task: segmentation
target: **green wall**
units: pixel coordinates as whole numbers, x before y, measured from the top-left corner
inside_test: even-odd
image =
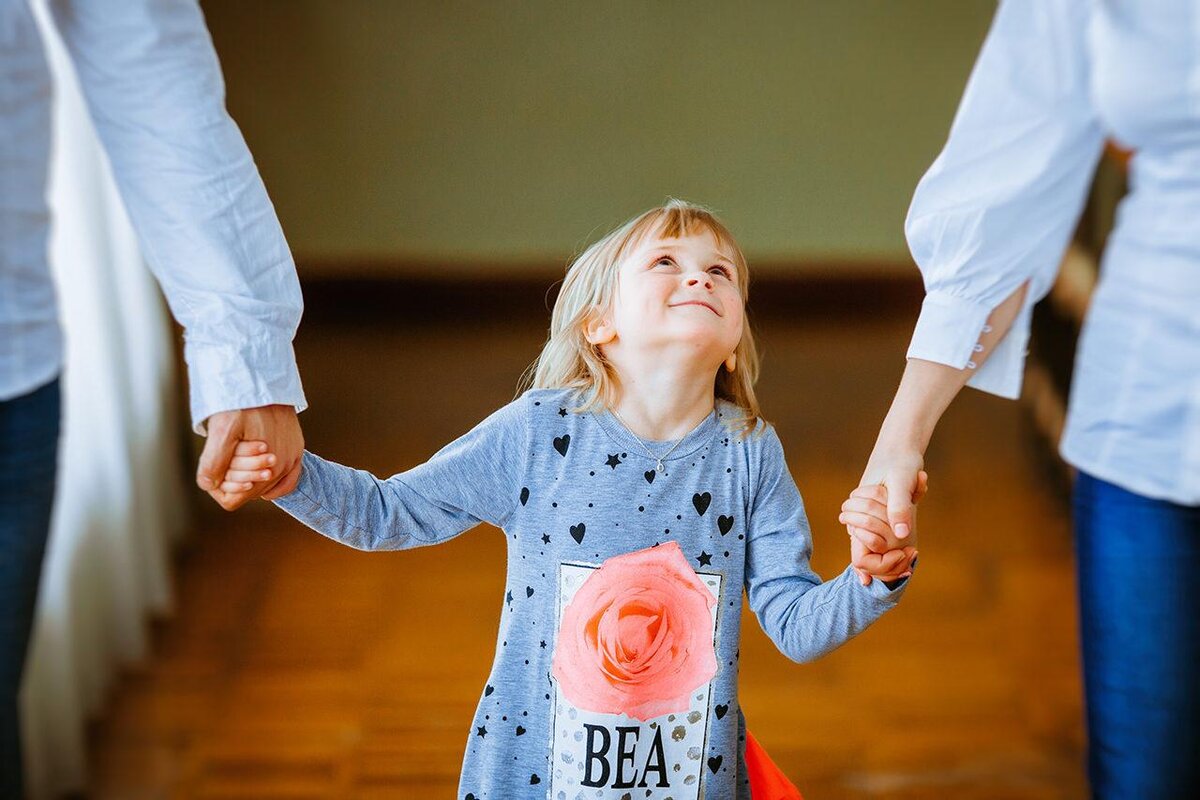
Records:
[[[225,71],[229,107],[249,142],[303,271],[462,270],[557,267],[600,232],[670,195],[710,204],[729,224],[752,259],[779,270],[855,263],[904,264],[908,257],[901,226],[914,185],[943,142],[959,96],[994,9],[992,0],[717,3],[699,2],[412,2],[305,0],[205,0],[203,6]]]

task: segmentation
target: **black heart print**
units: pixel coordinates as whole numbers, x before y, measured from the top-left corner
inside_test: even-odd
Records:
[[[645,480],[651,484],[655,481],[656,474],[655,470],[649,470],[644,473]]]
[[[526,505],[529,498],[530,494],[528,487],[523,487],[520,494],[520,502],[522,506]]]
[[[527,594],[527,598],[531,597],[534,593],[534,591],[533,587],[527,585],[526,590]]]
[[[569,434],[564,434],[563,436],[554,438],[553,443],[554,448],[561,456],[565,457],[568,450],[571,438]]]
[[[526,733],[526,729],[522,726],[518,725],[515,731],[515,735],[520,736]]]
[[[719,704],[721,705],[716,705],[714,709],[718,720],[722,719],[728,710],[728,704]]]
[[[718,518],[717,522],[720,533],[723,535],[727,534],[731,529],[735,519],[731,516],[720,515]]]
[[[580,523],[577,525],[570,526],[570,533],[577,543],[581,544],[583,540],[585,532],[585,523]]]
[[[540,777],[536,774],[531,774],[530,783],[531,785],[535,785],[540,783]]]
[[[494,691],[494,687],[490,685],[486,685],[485,690],[485,697],[491,695]]]
[[[719,770],[723,760],[723,756],[718,755],[718,756],[708,758],[707,763],[711,771],[715,774]]]
[[[699,493],[693,495],[692,501],[695,508],[699,515],[703,516],[707,510],[712,500],[712,495],[708,491],[701,494]]]

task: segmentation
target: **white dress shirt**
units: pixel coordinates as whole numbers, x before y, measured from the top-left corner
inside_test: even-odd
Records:
[[[303,306],[295,266],[273,208],[243,138],[224,107],[224,84],[212,43],[196,0],[49,0],[52,17],[70,55],[93,120],[147,262],[162,287],[174,317],[184,326],[193,426],[202,433],[204,420],[219,411],[273,404],[306,405],[291,345]],[[0,379],[0,401],[25,394],[53,379],[62,369],[62,344],[55,293],[47,263],[48,212],[45,200],[49,151],[51,82],[39,34],[26,0],[0,0]]]
[[[1189,505],[1200,504],[1200,3],[1193,0],[1002,0],[968,83],[945,146],[916,189],[905,227],[910,248],[922,274],[927,292],[907,356],[974,370],[979,336],[990,313],[1028,278],[1031,288],[1013,326],[966,384],[1010,399],[1019,396],[1033,304],[1051,290],[1066,245],[1076,223],[1106,136],[1136,151],[1130,165],[1130,193],[1122,200],[1102,261],[1100,278],[1080,336],[1060,454],[1077,468],[1142,495]]]

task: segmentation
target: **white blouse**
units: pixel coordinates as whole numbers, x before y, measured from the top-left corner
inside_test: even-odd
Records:
[[[192,419],[198,432],[208,416],[219,411],[280,403],[303,409],[306,404],[291,344],[303,307],[295,265],[275,213],[244,140],[224,107],[224,86],[215,51],[196,0],[124,0],[118,3],[50,0],[53,21],[66,46],[146,260],[162,286],[175,318],[185,327],[185,355],[189,368]],[[51,114],[51,76],[28,0],[0,0],[0,401],[25,394],[52,380],[62,370],[63,350],[55,292],[47,262],[49,215],[46,200]]]
[[[1100,277],[1080,336],[1060,454],[1074,467],[1143,495],[1190,505],[1200,504],[1200,1],[1183,0],[1002,0],[962,99],[945,146],[916,189],[906,223],[907,238],[927,291],[907,356],[974,370],[979,336],[990,313],[1028,279],[1031,287],[1013,326],[966,384],[1007,398],[1019,397],[1033,304],[1049,292],[1080,212],[1106,136],[1135,151],[1130,167],[1130,192],[1122,201],[1101,264]]]

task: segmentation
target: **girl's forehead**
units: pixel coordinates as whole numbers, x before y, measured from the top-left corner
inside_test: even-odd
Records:
[[[714,231],[706,227],[697,227],[691,231],[681,232],[681,236],[667,236],[660,230],[648,231],[632,249],[629,255],[637,255],[653,250],[678,250],[689,249],[695,246],[731,261],[735,260],[730,248],[722,243]]]

